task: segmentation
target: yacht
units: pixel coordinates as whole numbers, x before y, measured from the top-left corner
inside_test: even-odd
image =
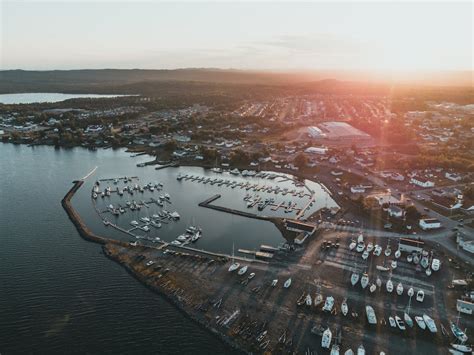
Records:
[[[437,332],[437,328],[435,323],[433,319],[427,315],[425,314],[423,314],[423,319],[427,327],[430,331],[431,333],[435,333]]]
[[[357,354],[358,355],[365,355],[366,351],[365,353],[365,349],[363,345],[362,344],[358,347]]]
[[[347,298],[345,298],[342,303],[341,306],[341,311],[344,316],[346,316],[348,313],[348,311]]]
[[[387,292],[391,293],[393,290],[393,284],[391,280],[389,279],[386,284],[386,288]]]
[[[466,334],[453,322],[451,322],[450,327],[453,334],[461,343],[463,343],[467,342],[468,338]]]
[[[377,324],[377,319],[373,308],[369,305],[366,306],[366,311],[367,319],[369,324]]]
[[[400,282],[397,286],[396,291],[399,296],[403,294],[404,289],[402,283]]]
[[[404,315],[404,320],[406,324],[407,325],[411,328],[412,328],[414,324],[412,319],[409,315],[409,314],[405,312]]]
[[[288,288],[292,285],[291,284],[292,281],[290,277],[289,279],[285,281],[284,286],[284,288]]]
[[[328,327],[323,333],[322,338],[321,344],[322,348],[330,349],[329,348],[331,343],[332,337],[332,333]]]
[[[369,281],[369,279],[368,274],[366,273],[364,273],[361,279],[361,285],[364,290],[368,285]]]
[[[396,316],[395,315],[395,320],[397,325],[399,329],[403,331],[406,330],[406,327],[404,322],[400,317]]]
[[[423,318],[424,317],[419,316],[415,316],[415,320],[417,324],[420,328],[420,329],[425,330],[426,328],[426,324]]]
[[[247,272],[248,268],[247,264],[246,266],[244,266],[238,271],[238,275],[243,275]]]
[[[351,276],[351,282],[352,286],[355,286],[359,280],[359,276],[360,277],[358,273],[354,272]]]
[[[327,311],[331,312],[333,308],[334,304],[334,297],[330,296],[329,295],[326,299],[325,303],[323,307],[323,311]]]

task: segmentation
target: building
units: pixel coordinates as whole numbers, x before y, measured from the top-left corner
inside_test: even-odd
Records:
[[[464,300],[459,299],[458,298],[456,307],[459,312],[471,315],[474,314],[474,303]]]
[[[445,176],[446,178],[453,181],[457,182],[462,180],[462,176],[460,174],[447,172],[446,171]]]
[[[361,186],[351,186],[350,191],[351,189],[351,192],[355,194],[356,193],[365,193],[365,188]]]
[[[441,222],[438,220],[434,218],[423,218],[419,220],[419,225],[421,229],[426,230],[436,229],[441,228]]]
[[[390,205],[388,209],[388,212],[389,216],[399,218],[403,218],[403,217],[405,213],[404,209],[396,205]]]
[[[422,252],[424,246],[424,242],[420,240],[408,238],[400,238],[400,239],[399,245],[400,251],[410,253],[421,253],[421,250]]]
[[[394,205],[402,203],[402,201],[391,194],[391,192],[382,192],[378,193],[374,193],[366,197],[369,198],[373,198],[378,201],[379,206],[386,204],[390,205]]]
[[[327,153],[328,149],[329,148],[321,147],[309,147],[304,151],[305,153],[314,154],[324,155]]]
[[[308,127],[308,135],[312,138],[324,138],[325,136],[325,135],[321,129],[315,126],[310,126],[312,127]]]
[[[435,186],[435,184],[434,182],[424,178],[423,177],[413,176],[410,181],[410,183],[411,183],[418,186],[426,188],[430,188]]]
[[[434,196],[431,198],[431,202],[436,205],[444,209],[451,211],[458,209],[462,207],[462,202],[454,198],[447,197],[443,196]]]

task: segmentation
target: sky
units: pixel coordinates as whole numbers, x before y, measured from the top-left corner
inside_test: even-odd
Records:
[[[412,70],[473,70],[473,2],[407,2],[363,2],[359,1],[305,2],[215,2],[110,1],[33,1],[0,0],[0,69],[41,69],[125,68],[166,69],[197,67],[285,70],[372,70],[389,71]]]

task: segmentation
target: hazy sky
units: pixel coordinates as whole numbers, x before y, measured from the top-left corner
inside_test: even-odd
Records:
[[[57,2],[0,0],[1,22],[0,65],[1,69],[157,68],[208,67],[254,69],[428,69],[454,69],[473,70],[473,6],[471,2],[398,2],[312,2],[308,3],[282,2],[246,2],[242,3],[216,2],[147,2],[135,1],[121,2],[69,1]]]

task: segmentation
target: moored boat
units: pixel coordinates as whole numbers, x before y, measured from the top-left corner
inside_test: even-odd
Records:
[[[369,281],[369,279],[368,274],[366,273],[364,273],[361,279],[361,285],[364,290],[368,285]]]
[[[289,279],[285,281],[284,286],[284,288],[288,288],[292,285],[291,284],[292,281],[290,277]]]
[[[426,314],[423,314],[423,319],[428,329],[429,329],[431,333],[437,333],[437,328],[435,323],[433,319]]]
[[[413,327],[414,324],[412,319],[409,315],[409,314],[405,312],[404,314],[404,318],[405,324],[409,326],[410,328]]]
[[[348,310],[347,299],[345,298],[342,303],[341,306],[341,311],[344,316],[346,316],[348,314]]]
[[[420,328],[420,329],[425,330],[426,328],[426,323],[424,321],[423,317],[419,316],[415,316],[415,320],[417,324]]]
[[[359,274],[355,272],[351,275],[351,282],[352,286],[355,286],[359,280]]]
[[[366,311],[367,319],[369,324],[377,324],[377,320],[374,309],[369,305],[366,306]]]
[[[324,348],[329,349],[331,343],[332,337],[332,333],[330,329],[328,327],[323,333],[321,343],[321,347]]]
[[[467,335],[453,322],[451,322],[450,327],[451,330],[453,334],[460,342],[465,343],[468,339]]]

